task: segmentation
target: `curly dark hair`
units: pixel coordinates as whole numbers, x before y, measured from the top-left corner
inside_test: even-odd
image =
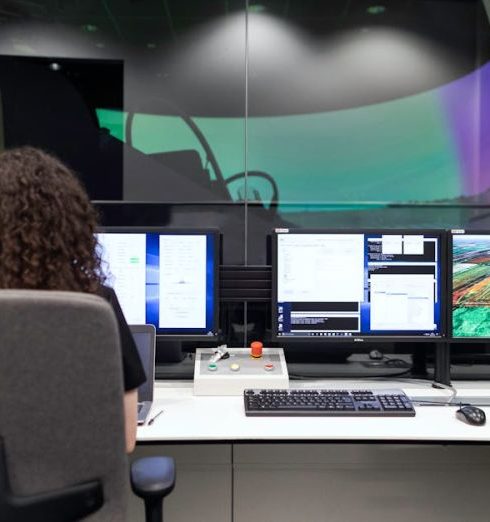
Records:
[[[53,156],[33,147],[21,147],[0,153],[0,288],[43,289],[78,291],[96,294],[104,280],[101,270],[101,260],[96,248],[97,242],[94,235],[97,224],[97,214],[81,184],[69,168]]]

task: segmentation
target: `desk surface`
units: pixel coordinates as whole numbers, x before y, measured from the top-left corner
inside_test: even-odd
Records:
[[[152,425],[138,428],[137,441],[142,442],[155,442],[270,441],[369,441],[458,442],[490,442],[490,406],[483,407],[487,416],[487,425],[480,427],[466,425],[455,417],[456,406],[416,406],[416,416],[408,418],[304,417],[245,417],[242,396],[193,396],[192,382],[168,382],[158,382],[155,387],[155,399],[150,417],[163,409],[163,413]],[[421,397],[450,398],[450,391],[433,389],[430,382],[401,380],[386,381],[360,380],[352,381],[330,381],[291,382],[291,388],[337,388],[352,389],[401,388],[412,398]],[[490,381],[454,383],[459,396],[469,397],[490,397]]]

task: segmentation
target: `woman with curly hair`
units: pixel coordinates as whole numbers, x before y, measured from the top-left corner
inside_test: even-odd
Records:
[[[22,147],[0,153],[0,289],[25,289],[64,290],[97,294],[105,298],[113,307],[119,326],[122,351],[125,393],[124,400],[126,424],[126,447],[131,452],[135,444],[137,420],[136,412],[137,388],[146,378],[130,331],[113,290],[104,286],[104,277],[101,270],[101,260],[96,247],[95,231],[97,223],[97,214],[81,184],[72,172],[56,158],[40,150],[30,147]]]

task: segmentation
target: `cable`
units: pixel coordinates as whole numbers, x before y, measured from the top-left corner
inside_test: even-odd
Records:
[[[405,379],[398,379],[402,382],[404,382],[408,384],[419,384],[428,385],[426,384],[432,385],[433,381],[430,379],[412,378],[409,378]],[[374,376],[369,379],[375,380],[377,378]]]
[[[454,402],[447,402],[424,400],[418,400],[412,397],[410,400],[415,406],[419,405],[424,406],[447,406],[454,407],[471,406],[488,407],[489,405],[488,403],[482,404],[484,403],[478,403],[463,401],[452,403]]]
[[[448,385],[438,382],[435,381],[431,383],[433,388],[442,389],[446,390],[451,392],[451,395],[448,401],[447,400],[448,404],[452,402],[456,397],[457,393],[457,389],[452,386],[453,385]]]

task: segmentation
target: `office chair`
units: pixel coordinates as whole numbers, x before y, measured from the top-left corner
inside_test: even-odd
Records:
[[[125,445],[122,377],[118,327],[111,306],[98,296],[69,292],[26,290],[0,290],[0,521],[7,522],[68,521],[86,519],[94,522],[124,520],[129,477]],[[172,491],[175,479],[174,461],[167,457],[151,457],[135,461],[132,466],[131,481],[134,492],[145,500],[147,522],[161,522],[163,497]]]

